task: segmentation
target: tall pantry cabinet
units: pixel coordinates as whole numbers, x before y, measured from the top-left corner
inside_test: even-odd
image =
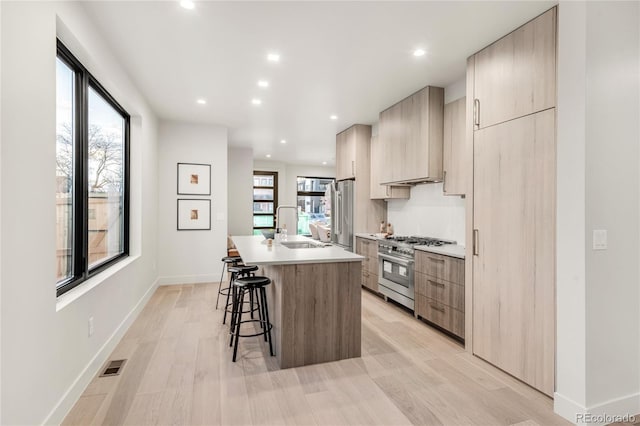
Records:
[[[467,110],[474,112],[467,124],[473,143],[473,182],[471,223],[468,229],[472,229],[472,294],[466,298],[472,300],[472,349],[475,354],[552,397],[554,390],[555,322],[555,171],[556,143],[555,139],[556,73],[556,8],[552,8],[468,59]]]

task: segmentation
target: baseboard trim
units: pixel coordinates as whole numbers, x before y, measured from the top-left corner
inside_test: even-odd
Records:
[[[56,425],[61,424],[64,419],[80,397],[88,385],[113,351],[131,325],[138,316],[153,294],[158,286],[158,279],[156,279],[133,308],[127,315],[112,334],[94,356],[74,381],[52,410],[43,423],[47,425],[51,424]]]
[[[162,286],[169,285],[189,284],[204,283],[209,283],[213,282],[218,283],[220,279],[220,275],[212,274],[204,274],[202,275],[196,275],[174,276],[165,276],[159,277],[158,281],[158,285]]]
[[[630,416],[636,415],[640,413],[640,392],[615,399],[589,407],[585,407],[568,398],[558,393],[554,393],[554,410],[557,414],[578,425],[587,425],[591,426],[600,425],[604,425],[616,422],[628,420]],[[578,415],[583,415],[579,418],[578,419]]]

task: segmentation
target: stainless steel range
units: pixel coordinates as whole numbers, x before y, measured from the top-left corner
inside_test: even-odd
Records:
[[[414,276],[414,258],[415,246],[439,246],[447,244],[455,244],[455,241],[440,240],[434,238],[410,236],[411,237],[396,236],[378,241],[379,273],[379,291],[387,297],[413,310],[414,308],[415,289]]]

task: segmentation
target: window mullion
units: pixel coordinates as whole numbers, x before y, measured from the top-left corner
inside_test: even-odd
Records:
[[[75,117],[76,121],[74,128],[76,136],[74,141],[75,145],[75,152],[74,190],[73,192],[75,209],[74,216],[74,248],[75,252],[74,265],[74,275],[76,279],[84,277],[85,266],[84,235],[83,230],[85,218],[84,207],[84,178],[83,180],[85,166],[83,145],[85,138],[86,127],[84,123],[86,114],[84,100],[86,96],[85,83],[86,75],[81,71],[77,70],[75,103],[76,103]]]

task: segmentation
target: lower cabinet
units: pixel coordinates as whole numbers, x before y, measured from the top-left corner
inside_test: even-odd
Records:
[[[424,319],[433,323],[461,338],[464,338],[464,332],[465,318],[464,313],[438,301],[424,296],[420,294],[416,294],[415,305],[415,310],[418,315]]]
[[[370,273],[370,272],[363,269],[362,272],[362,286],[367,288],[373,291],[378,292],[378,275],[376,274]]]
[[[460,259],[432,253],[416,251],[415,292],[415,314],[420,317],[438,326],[463,339],[465,335],[465,314],[464,261]]]
[[[378,292],[378,264],[377,241],[360,237],[356,237],[356,253],[365,257],[362,263],[362,286],[367,288],[375,292]]]

